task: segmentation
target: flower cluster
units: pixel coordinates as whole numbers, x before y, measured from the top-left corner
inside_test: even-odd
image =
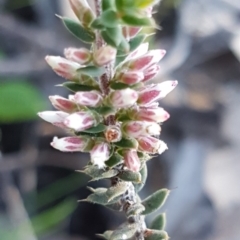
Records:
[[[49,96],[52,105],[59,111],[48,111],[39,113],[39,116],[52,124],[68,130],[72,130],[77,136],[63,138],[61,139],[55,138],[51,144],[55,148],[61,151],[77,151],[90,152],[91,158],[91,162],[101,168],[105,166],[105,162],[109,160],[113,152],[120,154],[126,167],[133,171],[139,171],[141,164],[141,153],[154,154],[160,154],[167,149],[167,145],[156,137],[160,135],[161,129],[159,124],[165,121],[169,118],[169,114],[162,108],[158,106],[158,101],[163,98],[176,87],[178,81],[167,81],[155,84],[148,84],[148,81],[157,75],[159,68],[158,63],[165,54],[165,50],[148,50],[148,43],[142,43],[135,51],[131,52],[125,60],[114,69],[114,74],[110,82],[110,91],[108,95],[104,95],[100,90],[100,87],[96,81],[96,90],[84,91],[76,91],[74,95],[69,95],[68,99],[58,96]],[[68,48],[65,52],[66,58],[51,56],[47,56],[46,60],[56,73],[72,81],[81,83],[82,78],[78,69],[88,62],[98,66],[104,65],[115,60],[116,56],[116,51],[112,50],[110,46],[106,45],[92,53],[83,48],[78,49],[72,48]],[[126,139],[131,140],[137,143],[133,147],[129,146],[118,146],[118,142],[124,141]],[[109,115],[113,115],[115,120],[113,125],[106,126],[105,121]],[[103,113],[105,108],[109,108],[109,112]],[[92,128],[94,134],[89,133]],[[101,126],[100,131],[96,128]],[[115,88],[120,85],[120,89]],[[93,130],[96,129],[97,133]]]
[[[91,44],[90,49],[70,47],[64,50],[64,57],[58,56],[47,56],[46,61],[57,74],[68,80],[60,85],[73,92],[66,98],[56,95],[48,97],[56,111],[48,111],[40,112],[39,116],[46,121],[67,131],[71,136],[60,138],[54,137],[51,146],[61,151],[68,152],[90,152],[90,163],[83,171],[95,180],[107,178],[114,178],[115,180],[109,189],[104,188],[92,189],[92,192],[85,201],[106,205],[117,203],[120,210],[125,210],[127,217],[135,215],[130,222],[115,231],[107,231],[104,235],[104,239],[122,239],[123,234],[125,239],[132,239],[133,235],[139,236],[135,239],[168,239],[168,234],[164,230],[165,215],[161,214],[155,219],[159,228],[147,229],[144,220],[140,215],[144,216],[154,211],[163,205],[169,193],[168,189],[161,189],[141,202],[137,194],[145,184],[147,173],[146,161],[156,154],[161,154],[167,149],[167,145],[159,138],[161,131],[161,124],[169,118],[169,113],[159,106],[159,101],[176,87],[177,81],[167,81],[160,83],[149,83],[160,71],[159,62],[166,53],[163,49],[149,50],[149,44],[145,41],[149,35],[140,30],[145,27],[156,27],[152,14],[153,6],[160,0],[96,0],[97,14],[93,12],[86,0],[69,0],[72,9],[79,21],[77,21],[64,17],[60,17],[67,29],[76,37],[86,44]]]

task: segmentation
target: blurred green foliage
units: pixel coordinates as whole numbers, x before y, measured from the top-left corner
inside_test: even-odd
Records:
[[[26,81],[19,79],[4,79],[4,81],[0,82],[0,123],[13,123],[32,120],[37,117],[36,112],[46,109],[46,101],[42,98],[40,93],[37,88],[32,85]]]

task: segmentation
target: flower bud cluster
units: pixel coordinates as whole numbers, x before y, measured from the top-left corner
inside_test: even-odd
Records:
[[[106,167],[109,160],[116,154],[121,157],[121,161],[125,167],[134,172],[138,172],[141,168],[142,162],[149,158],[150,155],[163,153],[167,149],[167,145],[157,137],[161,134],[161,128],[160,124],[169,118],[169,114],[162,108],[158,106],[158,102],[176,87],[178,81],[167,81],[155,84],[148,84],[148,81],[154,78],[160,70],[158,63],[162,59],[166,52],[162,49],[152,50],[148,50],[148,43],[142,43],[127,55],[122,62],[115,64],[117,60],[118,49],[112,46],[107,44],[97,48],[94,44],[91,50],[84,48],[67,48],[64,52],[65,57],[53,56],[47,56],[46,61],[58,75],[70,81],[63,83],[75,93],[66,98],[56,95],[48,97],[56,111],[47,111],[39,113],[40,117],[56,126],[63,128],[75,135],[59,139],[56,136],[52,141],[51,146],[61,151],[77,152],[89,152],[92,164],[102,168]],[[95,16],[85,0],[69,0],[72,8],[79,20],[82,26],[89,29]],[[103,93],[99,80],[107,68],[103,67],[108,64],[116,65],[108,83],[108,94]],[[121,32],[128,42],[138,34],[142,27],[125,24],[121,27]],[[140,8],[141,12],[147,19],[151,17],[152,5],[145,8]],[[109,118],[113,119],[110,123]],[[128,145],[124,144],[129,141]],[[123,18],[127,21],[128,18]]]

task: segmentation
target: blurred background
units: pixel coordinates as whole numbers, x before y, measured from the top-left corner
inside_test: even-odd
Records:
[[[159,157],[148,162],[149,174],[147,184],[141,193],[143,198],[161,187],[169,187],[172,191],[163,211],[167,212],[167,229],[172,240],[240,240],[240,234],[240,106],[240,1],[234,0],[163,0],[154,15],[162,30],[157,32],[152,42],[152,47],[167,49],[167,54],[161,62],[161,74],[153,81],[158,82],[169,79],[177,79],[179,83],[178,87],[162,101],[161,105],[170,113],[171,117],[163,126],[162,139],[168,143],[169,150]],[[64,28],[55,14],[72,16],[67,0],[0,0],[0,151],[0,240],[72,240],[97,239],[94,234],[116,228],[125,218],[121,215],[99,206],[85,203],[77,204],[77,200],[85,198],[89,193],[85,186],[90,178],[74,171],[81,168],[88,162],[88,155],[82,154],[61,153],[48,146],[54,136],[66,136],[61,130],[37,118],[36,112],[52,108],[48,100],[49,95],[69,95],[67,91],[54,85],[62,83],[62,79],[56,75],[47,65],[44,60],[45,55],[62,55],[63,49],[70,46],[81,47],[81,43],[72,37]],[[98,182],[90,185],[95,187],[110,184],[106,182]],[[155,216],[151,216],[146,220],[150,221]]]

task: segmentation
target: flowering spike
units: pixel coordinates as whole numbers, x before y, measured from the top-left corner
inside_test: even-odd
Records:
[[[109,104],[116,108],[123,108],[131,106],[136,103],[137,99],[138,99],[138,95],[136,91],[132,89],[128,88],[121,90],[117,90],[113,92],[109,95]]]
[[[134,172],[138,172],[140,170],[141,164],[141,163],[137,154],[137,151],[133,149],[128,149],[130,150],[125,151],[123,156],[124,158],[124,163],[126,167],[130,170]]]
[[[91,160],[92,164],[96,165],[99,168],[104,168],[105,166],[105,161],[107,161],[109,159],[110,155],[110,147],[108,143],[102,142],[97,142],[94,146],[90,152]]]
[[[153,122],[139,121],[127,121],[129,122],[124,122],[122,125],[122,130],[125,135],[128,136],[136,138],[140,136],[153,135],[159,135],[161,131],[161,127],[157,123]]]
[[[66,124],[65,126],[64,121],[69,115],[70,114],[60,111],[43,111],[45,112],[40,112],[38,113],[39,117],[40,117],[44,120],[48,122],[53,124],[54,125],[62,128],[66,128]]]
[[[92,112],[88,111],[80,111],[70,115],[64,120],[64,124],[68,127],[75,130],[76,131],[82,131],[94,126],[96,126],[99,122],[95,115]]]
[[[163,152],[168,149],[166,143],[154,137],[148,136],[140,136],[137,140],[139,144],[139,149],[137,150],[153,154],[159,153],[158,154],[164,153]]]
[[[67,59],[78,63],[81,64],[86,64],[90,62],[91,60],[91,54],[89,50],[85,48],[78,48],[80,49],[74,48],[67,48],[65,49],[64,50],[64,54]]]
[[[47,61],[47,62],[58,75],[62,77],[73,81],[76,75],[76,71],[81,67],[81,65],[77,63],[66,59],[58,56],[46,56],[45,60]]]
[[[94,63],[98,66],[102,66],[107,64],[111,62],[115,59],[117,51],[116,49],[112,47],[107,45],[100,48],[93,53],[93,57]]]
[[[57,109],[65,112],[70,113],[74,112],[77,108],[76,104],[72,101],[57,95],[53,96],[49,96],[49,98],[53,106]]]
[[[93,140],[90,138],[86,136],[80,136],[78,137],[70,137],[60,138],[54,137],[52,143],[51,141],[51,146],[54,147],[54,148],[64,152],[83,152],[88,151],[92,148],[93,144]]]
[[[166,121],[170,116],[168,112],[167,112],[162,108],[157,107],[153,108],[134,108],[130,110],[129,111],[128,115],[134,120],[146,121],[157,122],[157,123]]]
[[[84,106],[88,106],[92,107],[99,106],[99,103],[100,105],[102,101],[102,97],[100,93],[101,92],[95,91],[91,91],[87,92],[78,92],[74,95],[74,99],[76,103]]]
[[[165,81],[165,82],[157,84],[154,84],[147,86],[139,92],[138,104],[142,106],[148,106],[154,102],[159,100],[163,98],[177,86],[178,82],[176,81]]]

